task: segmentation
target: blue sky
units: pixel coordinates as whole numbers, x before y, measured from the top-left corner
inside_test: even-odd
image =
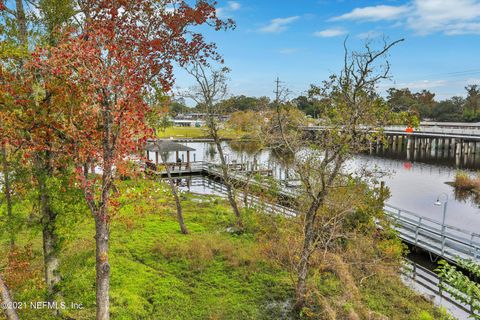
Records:
[[[392,41],[404,37],[406,41],[393,49],[390,56],[393,80],[381,85],[381,90],[391,87],[409,87],[413,90],[429,89],[441,99],[456,95],[464,95],[464,85],[480,82],[480,0],[398,0],[384,1],[362,0],[244,0],[222,1],[218,3],[220,16],[233,18],[237,24],[236,30],[225,32],[208,32],[208,39],[217,43],[227,65],[231,70],[230,93],[257,96],[271,96],[277,75],[291,91],[293,97],[302,93],[313,83],[319,84],[331,73],[340,70],[343,57],[343,41],[348,34],[350,48],[359,48],[366,39],[381,40],[384,35]],[[179,74],[177,86],[186,87],[192,83],[184,74]]]

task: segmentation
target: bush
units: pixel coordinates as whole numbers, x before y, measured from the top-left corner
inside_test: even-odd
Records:
[[[480,190],[480,177],[472,178],[467,172],[463,171],[458,171],[456,174],[454,183],[454,187],[458,190],[467,191]]]

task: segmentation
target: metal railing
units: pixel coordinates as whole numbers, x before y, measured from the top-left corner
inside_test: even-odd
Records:
[[[373,133],[382,130],[384,134],[407,135],[412,136],[435,137],[445,138],[466,139],[480,140],[480,129],[476,128],[453,128],[431,127],[418,128],[411,132],[406,132],[406,126],[388,126],[381,129],[375,129],[367,127],[359,127],[359,129],[363,129],[367,132]],[[311,126],[309,127],[304,127],[305,130],[310,131],[322,131],[330,129],[328,126]]]
[[[455,227],[447,225],[443,225],[439,222],[409,211],[386,204],[384,210],[386,214],[392,221],[394,227],[404,241],[451,261],[455,261],[459,258],[480,261],[480,234],[468,231]]]
[[[239,204],[246,205],[246,207],[258,209],[265,212],[278,215],[279,214],[286,216],[296,216],[298,213],[294,209],[278,204],[268,202],[261,198],[250,194],[245,195],[245,192],[238,192],[238,195],[240,198]],[[227,193],[227,189],[225,185],[219,182],[211,180],[201,179],[196,180],[192,180],[191,186],[202,187],[208,188],[220,194],[225,196]]]
[[[478,316],[478,312],[475,311],[473,303],[469,305],[467,305],[461,302],[455,297],[448,292],[442,289],[442,282],[436,273],[410,260],[405,260],[405,261],[401,269],[402,274],[404,278],[411,280],[417,285],[421,287],[423,292],[427,294],[432,295],[435,300],[443,305],[456,316],[464,319],[474,314]],[[466,297],[465,293],[458,292],[459,295]]]

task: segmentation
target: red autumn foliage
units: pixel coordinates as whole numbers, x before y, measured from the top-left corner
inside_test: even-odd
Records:
[[[189,31],[189,27],[207,23],[217,29],[231,27],[231,22],[225,23],[217,18],[214,6],[206,1],[202,1],[193,7],[184,2],[166,1],[171,5],[175,4],[176,10],[167,10],[157,1],[103,1],[91,0],[84,3],[88,17],[81,34],[74,32],[67,34],[57,47],[37,50],[29,67],[37,73],[40,69],[45,88],[52,94],[52,99],[63,100],[54,102],[64,108],[61,123],[55,123],[50,133],[54,135],[59,132],[64,134],[62,143],[68,143],[70,148],[65,148],[75,159],[78,166],[93,162],[96,166],[101,168],[122,162],[126,156],[135,151],[151,133],[144,121],[149,108],[142,97],[153,80],[167,93],[173,85],[173,63],[183,65],[193,58],[205,61],[209,59],[221,59],[216,52],[215,45],[206,42],[201,34]],[[105,151],[109,151],[110,155],[105,160]],[[105,150],[106,143],[110,149]]]
[[[26,68],[32,83],[40,84],[44,91],[41,101],[26,101],[25,104],[45,104],[46,112],[39,111],[31,116],[41,118],[41,125],[34,129],[38,132],[32,144],[36,148],[62,150],[66,157],[75,164],[77,174],[85,194],[85,198],[95,220],[96,229],[97,319],[109,319],[109,301],[108,297],[110,270],[108,255],[109,247],[109,235],[110,207],[116,208],[118,204],[111,196],[114,179],[118,177],[125,161],[132,154],[142,148],[146,140],[152,133],[146,122],[151,107],[145,102],[145,95],[154,85],[166,92],[170,91],[174,81],[173,68],[175,63],[181,66],[194,59],[204,63],[210,59],[220,60],[215,45],[205,41],[203,35],[194,31],[195,27],[206,24],[217,30],[231,27],[232,23],[218,20],[213,2],[198,0],[195,6],[190,6],[187,1],[169,0],[165,1],[149,0],[84,0],[81,5],[85,18],[83,27],[76,30],[71,30],[63,36],[55,47],[44,47],[36,50]],[[96,168],[102,173],[92,174],[91,168]]]

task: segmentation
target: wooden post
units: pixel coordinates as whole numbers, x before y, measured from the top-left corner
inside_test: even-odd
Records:
[[[155,164],[158,165],[159,163],[159,153],[157,152],[155,152]]]
[[[187,164],[186,168],[190,168],[190,152],[191,151],[187,150]]]
[[[178,164],[179,166],[179,172],[181,169],[181,163],[178,163],[179,156],[179,152],[177,149],[176,154],[175,161],[173,162],[175,163],[174,166],[175,169],[175,165]]]

